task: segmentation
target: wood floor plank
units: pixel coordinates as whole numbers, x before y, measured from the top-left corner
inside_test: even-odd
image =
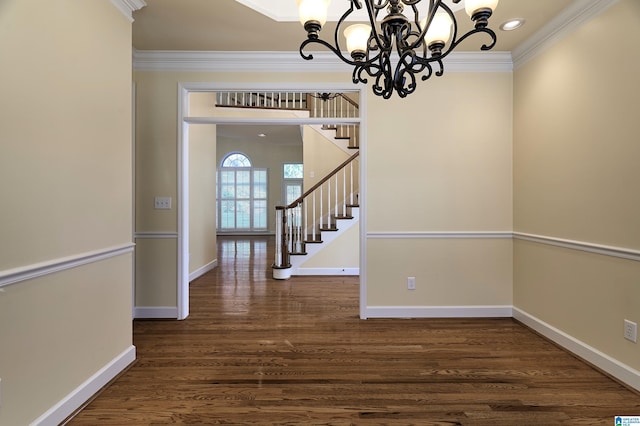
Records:
[[[139,360],[68,423],[72,425],[153,425],[178,424],[289,425],[506,425],[612,425],[614,415],[640,415],[640,396],[511,319],[358,319],[358,279],[354,277],[295,277],[286,281],[272,281],[269,266],[272,258],[270,237],[219,237],[218,267],[191,284],[190,317],[184,321],[134,321],[134,340]]]

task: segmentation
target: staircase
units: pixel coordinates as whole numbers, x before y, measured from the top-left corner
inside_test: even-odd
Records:
[[[359,151],[356,151],[353,155],[308,190],[300,197],[286,206],[276,206],[276,245],[275,258],[273,266],[273,278],[278,279],[286,279],[291,277],[292,273],[300,263],[297,258],[309,254],[308,246],[321,244],[328,240],[325,236],[345,230],[359,220],[358,187],[358,164]],[[345,221],[352,223],[343,227]]]
[[[296,274],[299,266],[348,229],[359,221],[358,185],[359,173],[359,124],[340,124],[338,125],[311,125],[315,130],[321,133],[344,151],[352,154],[348,158],[287,206],[276,206],[276,246],[273,273],[274,279],[286,279]],[[359,116],[358,104],[347,95],[338,93],[267,92],[225,92],[216,94],[216,107],[227,107],[289,110],[306,114],[313,118],[355,118]]]

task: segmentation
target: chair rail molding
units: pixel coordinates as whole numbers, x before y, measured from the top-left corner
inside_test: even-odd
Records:
[[[640,251],[628,248],[605,245],[594,243],[565,239],[555,237],[531,234],[519,232],[514,232],[513,236],[515,240],[521,240],[560,247],[587,252],[603,255],[621,258],[629,260],[640,261]]]
[[[0,288],[28,280],[55,273],[118,256],[134,252],[135,243],[127,243],[121,245],[83,253],[33,264],[8,270],[0,271]]]

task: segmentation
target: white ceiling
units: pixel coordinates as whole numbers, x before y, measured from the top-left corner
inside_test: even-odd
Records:
[[[295,0],[271,0],[267,1],[261,0],[234,0],[237,2],[251,8],[276,21],[281,22],[298,22],[298,18],[297,5]],[[328,11],[328,21],[337,22],[345,12],[347,3],[340,1],[330,1]],[[349,16],[348,21],[365,21],[368,19],[365,7],[357,9]],[[443,0],[452,11],[461,10],[464,6],[463,2],[456,4],[449,0]],[[417,4],[422,17],[428,10],[428,1],[424,1]]]
[[[133,47],[138,50],[219,51],[262,51],[297,52],[301,42],[306,38],[306,34],[299,22],[278,22],[234,0],[146,0],[146,6],[134,13],[133,36]],[[574,3],[589,4],[588,0],[500,0],[498,7],[490,21],[490,26],[498,32],[498,41],[494,51],[511,51],[533,34],[564,9]],[[512,18],[524,18],[527,23],[520,29],[509,33],[497,30],[501,23]],[[471,29],[471,23],[463,9],[456,13],[459,22],[464,24],[460,31]],[[327,23],[320,34],[331,41],[336,23]],[[463,50],[477,51],[480,43],[468,41],[459,47]],[[246,3],[265,4],[275,0],[241,0]],[[348,0],[332,0],[333,5],[347,7]],[[276,0],[289,2],[295,7],[295,0]]]

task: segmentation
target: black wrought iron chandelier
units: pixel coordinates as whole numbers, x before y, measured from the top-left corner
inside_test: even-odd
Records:
[[[309,37],[300,44],[300,55],[310,61],[314,55],[304,53],[305,46],[315,43],[326,47],[347,64],[354,66],[352,78],[354,83],[368,83],[367,75],[375,80],[372,87],[374,94],[389,99],[395,90],[401,98],[415,92],[418,75],[424,81],[433,75],[440,76],[444,73],[443,59],[448,55],[463,41],[474,34],[485,33],[490,37],[490,43],[481,45],[481,50],[491,50],[496,42],[496,33],[488,27],[488,20],[500,0],[465,0],[465,10],[476,26],[462,36],[458,36],[458,24],[451,8],[442,0],[348,0],[349,6],[337,23],[333,44],[319,38],[319,34],[326,21],[330,0],[297,0],[301,21]],[[363,1],[366,7],[369,24],[353,24],[343,29],[345,22],[356,9],[361,9]],[[417,5],[423,1],[429,3],[428,13],[421,20]],[[352,58],[344,56],[341,35],[342,30],[346,39],[346,49]],[[378,23],[378,16],[384,8],[388,14]],[[451,0],[455,5],[461,0]],[[409,16],[405,15],[406,8]]]

